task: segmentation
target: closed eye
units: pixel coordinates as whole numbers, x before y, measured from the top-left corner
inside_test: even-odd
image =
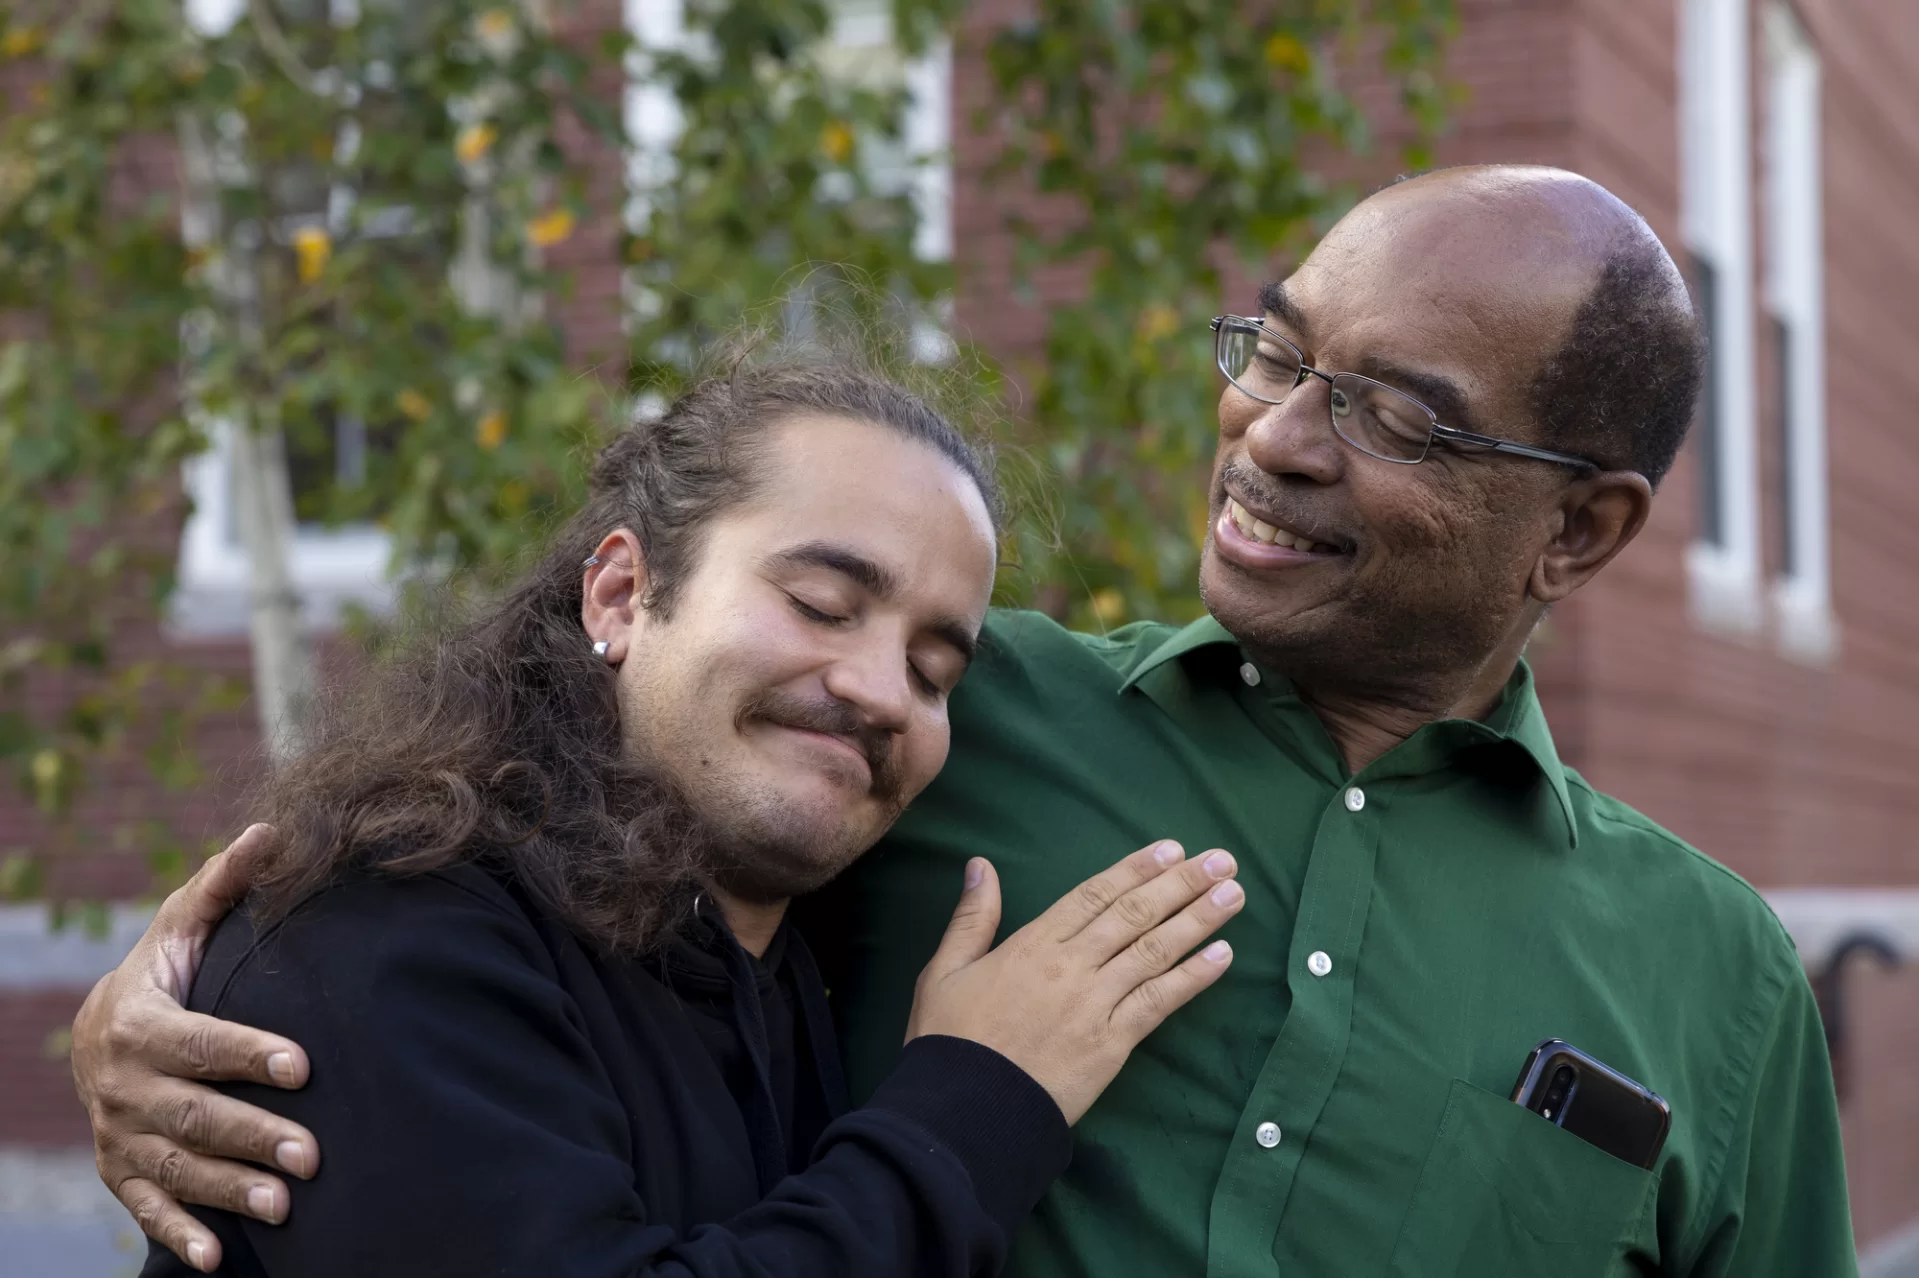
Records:
[[[804,618],[817,624],[832,626],[843,625],[847,619],[811,606],[798,597],[789,593],[788,598],[794,609]]]

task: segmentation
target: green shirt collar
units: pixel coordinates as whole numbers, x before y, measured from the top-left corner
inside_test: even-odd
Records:
[[[1577,848],[1578,830],[1566,776],[1537,696],[1530,667],[1521,659],[1495,707],[1484,721],[1448,720],[1430,724],[1365,770],[1367,776],[1405,775],[1437,766],[1461,747],[1493,741],[1510,742],[1534,763],[1552,792],[1570,845]],[[1147,678],[1163,667],[1195,653],[1223,646],[1238,650],[1238,640],[1208,614],[1175,632],[1140,661],[1121,684],[1121,694],[1138,689],[1159,703],[1172,692],[1162,680]],[[1278,694],[1292,693],[1289,679],[1261,668],[1262,682],[1270,681]]]

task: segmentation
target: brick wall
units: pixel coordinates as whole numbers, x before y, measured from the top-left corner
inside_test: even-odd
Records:
[[[1896,210],[1919,206],[1918,37],[1893,4],[1801,7],[1823,61],[1828,392],[1833,598],[1841,633],[1840,657],[1824,668],[1783,659],[1770,635],[1740,640],[1702,633],[1688,618],[1684,549],[1692,534],[1693,459],[1687,457],[1668,482],[1648,533],[1579,602],[1572,624],[1583,628],[1580,716],[1587,732],[1580,764],[1593,778],[1761,884],[1919,884],[1919,855],[1910,833],[1919,817],[1919,745],[1904,728],[1919,710],[1919,568],[1900,547],[1911,542],[1899,514],[1919,476],[1919,433],[1902,408],[1919,389],[1919,367],[1903,352],[1919,328],[1919,258]],[[1574,165],[1634,202],[1670,238],[1678,215],[1670,0],[1605,0],[1580,11],[1574,93],[1581,104]],[[1777,466],[1768,342],[1762,341],[1762,493],[1771,496]],[[1780,566],[1777,535],[1764,538],[1768,577]]]

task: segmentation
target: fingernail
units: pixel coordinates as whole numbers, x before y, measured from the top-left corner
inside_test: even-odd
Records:
[[[248,1213],[257,1218],[272,1223],[277,1223],[276,1195],[270,1187],[263,1185],[256,1185],[249,1190],[247,1196]]]
[[[303,1143],[296,1140],[286,1140],[277,1144],[274,1151],[276,1163],[284,1170],[297,1175],[303,1174],[306,1166],[305,1149]]]
[[[984,873],[984,863],[977,858],[969,861],[966,867],[964,881],[965,888],[969,890],[975,888],[982,882]]]
[[[189,1243],[187,1249],[187,1257],[189,1264],[198,1270],[205,1271],[205,1245],[202,1241],[194,1240]]]
[[[1237,905],[1243,897],[1243,891],[1236,881],[1228,880],[1219,884],[1210,895],[1211,900],[1216,906],[1227,908]]]
[[[1201,952],[1202,956],[1209,961],[1217,963],[1222,963],[1229,959],[1232,953],[1230,945],[1225,940],[1216,940],[1204,948]]]
[[[294,1068],[291,1056],[289,1052],[275,1052],[268,1057],[267,1067],[270,1078],[276,1083],[289,1086],[294,1082]]]
[[[1153,858],[1161,867],[1169,867],[1183,858],[1183,848],[1177,842],[1168,840],[1158,844],[1153,853]]]
[[[1233,867],[1233,860],[1229,853],[1222,851],[1216,851],[1209,854],[1205,859],[1202,864],[1207,873],[1214,877],[1221,877],[1231,872]]]

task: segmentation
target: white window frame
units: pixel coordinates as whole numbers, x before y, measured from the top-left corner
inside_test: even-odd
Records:
[[[680,106],[669,89],[652,78],[646,50],[683,48],[688,40],[683,0],[623,0],[623,27],[639,46],[625,68],[624,117],[628,136],[626,221],[630,230],[643,228],[650,206],[650,194],[673,177],[672,150],[684,124]],[[901,135],[910,169],[909,188],[917,213],[914,252],[924,261],[947,261],[953,253],[951,138],[952,52],[950,40],[942,38],[902,68],[909,97]],[[875,0],[837,0],[830,40],[842,49],[870,48],[892,42],[890,7]],[[647,299],[629,289],[629,305],[644,307]],[[933,348],[945,345],[937,335],[928,342]]]
[[[1699,478],[1717,491],[1718,536],[1704,529],[1687,551],[1694,616],[1707,628],[1741,634],[1757,633],[1763,625],[1758,489],[1753,262],[1749,0],[1681,0],[1679,55],[1681,226],[1687,248],[1712,270],[1711,423],[1702,425],[1713,430],[1712,473]]]
[[[249,561],[237,535],[237,514],[233,508],[231,468],[233,423],[222,420],[209,423],[210,448],[185,463],[184,485],[193,509],[183,528],[176,587],[171,599],[168,629],[178,639],[236,638],[249,631],[251,599]],[[390,536],[370,523],[331,528],[298,524],[288,549],[290,575],[301,601],[303,626],[316,633],[337,629],[348,606],[390,612],[398,596],[390,571],[393,548]]]
[[[245,635],[250,628],[250,563],[239,540],[232,498],[232,421],[213,420],[200,423],[210,436],[208,449],[183,466],[183,486],[192,508],[183,526],[176,579],[167,617],[167,631],[177,639],[224,639]],[[291,582],[301,601],[303,625],[314,632],[336,629],[348,604],[380,612],[391,611],[398,594],[390,573],[393,548],[391,536],[369,523],[333,528],[297,524],[288,551]],[[187,0],[184,17],[196,31],[215,38],[229,30],[245,10],[245,0]],[[336,190],[329,217],[343,222],[348,210]],[[331,0],[336,13],[351,9],[350,0]]]
[[[1836,654],[1837,635],[1831,607],[1824,331],[1820,58],[1790,7],[1773,0],[1764,14],[1767,126],[1766,221],[1767,239],[1766,306],[1788,337],[1782,352],[1786,401],[1779,406],[1786,426],[1780,463],[1785,471],[1781,514],[1790,542],[1781,572],[1772,585],[1771,602],[1777,642],[1784,653],[1808,662],[1825,662]]]

